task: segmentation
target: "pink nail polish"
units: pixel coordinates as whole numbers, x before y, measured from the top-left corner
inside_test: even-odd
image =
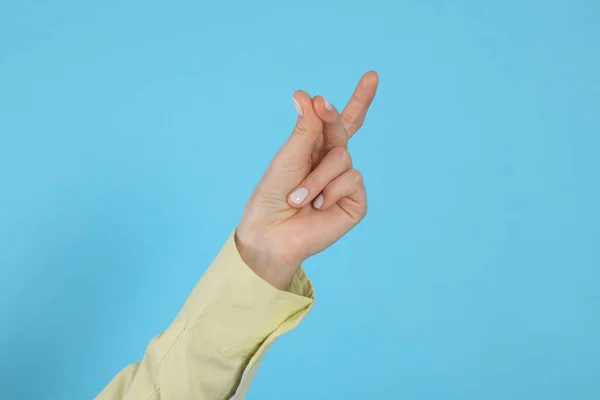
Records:
[[[316,199],[315,199],[313,204],[316,209],[317,209],[321,208],[324,202],[324,198],[323,194],[319,194]]]
[[[291,201],[296,204],[301,204],[308,196],[308,189],[304,187],[301,187],[292,193],[290,196]]]
[[[293,97],[293,100],[294,106],[299,116],[301,117],[303,116],[303,112],[301,104]]]

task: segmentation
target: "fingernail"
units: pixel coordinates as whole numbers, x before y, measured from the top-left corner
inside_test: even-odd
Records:
[[[330,111],[334,108],[332,106],[329,102],[325,97],[323,97],[325,108]]]
[[[299,116],[301,117],[303,116],[303,112],[301,104],[293,97],[292,99],[293,99],[294,106]]]
[[[304,187],[301,187],[292,193],[290,196],[291,201],[296,204],[300,204],[307,198],[308,194],[308,189]]]
[[[323,194],[320,194],[315,200],[313,204],[314,204],[314,207],[318,209],[322,206],[324,202],[324,198]]]

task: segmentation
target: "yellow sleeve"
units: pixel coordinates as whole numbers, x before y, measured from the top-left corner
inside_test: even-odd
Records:
[[[238,253],[233,231],[213,262],[196,285],[180,312],[168,329],[156,336],[149,344],[142,360],[123,369],[95,399],[100,400],[125,399],[129,400],[214,399],[243,399],[258,368],[261,358],[276,338],[297,326],[313,305],[314,297],[312,286],[308,278],[300,267],[287,291],[278,290],[254,273],[243,261]]]

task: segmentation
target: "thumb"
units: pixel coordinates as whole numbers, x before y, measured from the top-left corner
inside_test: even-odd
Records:
[[[322,137],[323,125],[322,121],[315,112],[310,95],[303,91],[296,91],[293,96],[292,101],[298,115],[295,127],[288,139],[279,150],[272,161],[266,174],[272,179],[283,185],[282,190],[286,191],[293,187],[303,180],[310,173],[311,167],[311,156],[315,148],[317,141]]]
[[[279,151],[276,158],[279,166],[284,164],[292,168],[298,168],[309,164],[311,155],[315,147],[317,140],[321,137],[323,128],[323,123],[316,113],[313,106],[311,97],[305,91],[296,91],[292,98],[293,104],[298,114],[296,124],[291,134]]]

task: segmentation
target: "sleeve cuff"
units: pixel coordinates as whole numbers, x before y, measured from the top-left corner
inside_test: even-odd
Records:
[[[194,289],[183,308],[179,317],[183,319],[188,327],[197,331],[210,339],[225,350],[232,354],[254,354],[265,339],[287,321],[293,317],[295,326],[311,307],[314,301],[314,292],[310,281],[301,266],[296,272],[290,285],[286,291],[277,289],[254,273],[244,262],[239,254],[234,238],[235,231],[233,231],[212,263]]]

